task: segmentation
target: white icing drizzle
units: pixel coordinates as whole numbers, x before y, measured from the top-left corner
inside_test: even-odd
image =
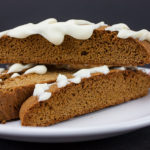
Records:
[[[109,69],[108,66],[104,65],[105,66],[96,67],[88,69],[82,69],[73,74],[74,78],[70,79],[69,80],[69,81],[77,84],[80,83],[82,78],[87,78],[91,77],[91,74],[94,73],[100,72],[101,73],[105,74],[109,73]]]
[[[94,30],[102,26],[104,26],[108,25],[103,22],[100,22],[96,24],[90,22],[85,20],[80,20],[72,19],[65,22],[57,22],[57,20],[53,18],[51,18],[46,20],[45,20],[36,24],[30,23],[23,25],[17,27],[12,29],[1,32],[0,33],[0,37],[7,35],[11,37],[18,38],[25,38],[31,35],[38,34],[42,36],[50,42],[56,45],[60,45],[63,42],[65,34],[66,35],[68,35],[80,40],[85,40],[91,37],[93,33]],[[150,33],[148,30],[144,29],[137,31],[130,30],[130,29],[126,24],[120,23],[119,24],[115,24],[104,29],[114,32],[112,31],[118,31],[117,37],[125,39],[131,37],[135,39],[144,40],[150,41]]]
[[[0,82],[2,82],[2,79],[0,79]]]
[[[0,73],[4,72],[5,70],[5,68],[0,68]]]
[[[57,22],[57,20],[53,18],[49,18],[51,19],[48,19],[36,24],[30,23],[16,27],[16,28],[1,32],[0,35],[0,37],[7,35],[11,37],[20,38],[25,38],[31,35],[38,34],[39,34],[49,41],[50,42],[56,45],[60,45],[63,41],[64,40],[64,36],[67,35],[74,37],[76,39],[84,40],[90,38],[92,35],[94,30],[102,26],[105,26],[104,22],[102,22],[95,24],[85,20],[78,20],[72,19],[65,22]]]
[[[24,65],[17,63],[12,65],[11,65],[6,73],[3,73],[4,69],[5,70],[4,68],[0,68],[0,73],[2,74],[6,74],[13,73],[10,78],[14,78],[18,76],[19,76],[21,75],[17,73],[24,71],[23,70],[27,69],[24,74],[30,74],[32,73],[41,74],[41,75],[46,73],[47,71],[47,67],[44,65],[38,65],[34,67],[33,66],[35,65],[31,64]],[[31,68],[32,67],[34,68]],[[31,69],[28,69],[29,68]]]
[[[19,76],[21,75],[17,73],[13,73],[11,76],[11,78],[14,78]]]
[[[150,75],[150,69],[141,67],[136,67],[137,70],[140,70],[145,73],[149,75]]]
[[[33,65],[34,64],[21,65],[23,64],[15,63],[17,64],[13,64],[12,67],[11,65],[7,73],[14,73],[17,72],[15,73],[20,72],[24,70],[32,67]]]
[[[60,88],[64,87],[68,84],[69,84],[67,77],[64,75],[59,74],[56,81],[57,83],[58,88]]]
[[[150,42],[150,32],[148,30],[144,29],[140,30],[141,31],[136,31],[130,30],[130,29],[126,24],[120,23],[119,24],[115,24],[106,28],[105,29],[105,30],[112,31],[118,31],[117,37],[124,39],[131,37],[132,38],[142,40],[140,41],[146,40]]]
[[[116,67],[113,69],[122,70],[122,71],[126,70],[126,67]]]
[[[50,92],[46,92],[44,91],[49,89],[51,85],[56,84],[57,84],[57,87],[60,88],[64,87],[68,84],[72,83],[79,84],[83,78],[87,78],[91,77],[91,74],[94,73],[99,73],[97,72],[105,74],[109,73],[109,70],[108,66],[105,65],[105,66],[96,67],[88,69],[82,69],[72,75],[75,77],[71,79],[66,79],[68,78],[64,75],[59,74],[57,78],[56,83],[50,84],[36,84],[34,91],[33,96],[38,96],[38,100],[41,101],[46,100],[50,98],[52,94]]]
[[[38,100],[41,101],[43,101],[49,99],[51,97],[51,93],[50,92],[46,92],[46,90],[48,90],[50,88],[51,84],[43,83],[45,84],[36,84],[35,87],[33,94],[33,96],[38,96]]]
[[[47,71],[47,67],[44,65],[38,65],[34,67],[27,70],[26,70],[24,74],[36,73],[37,74],[45,74]]]

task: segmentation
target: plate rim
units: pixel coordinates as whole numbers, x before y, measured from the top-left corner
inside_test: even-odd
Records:
[[[108,134],[116,132],[120,132],[142,128],[150,125],[150,116],[145,116],[147,117],[142,117],[138,119],[128,121],[120,123],[115,123],[110,125],[106,125],[101,127],[97,126],[94,126],[94,128],[90,127],[82,128],[84,127],[74,128],[67,128],[67,127],[62,130],[61,127],[54,128],[44,127],[20,127],[20,128],[8,126],[0,126],[0,135],[11,135],[29,137],[33,137],[37,136],[44,137],[62,137],[66,136],[66,137],[70,136],[73,137],[81,135],[83,136],[92,135],[104,134]]]

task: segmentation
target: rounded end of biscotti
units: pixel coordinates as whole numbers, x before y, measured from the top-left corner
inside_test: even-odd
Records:
[[[21,121],[21,125],[26,126],[28,126],[27,122],[29,122],[28,119],[30,119],[26,116],[28,116],[28,112],[29,112],[33,109],[31,108],[38,104],[38,98],[36,96],[32,96],[28,98],[22,105],[20,109],[19,116],[19,117]]]

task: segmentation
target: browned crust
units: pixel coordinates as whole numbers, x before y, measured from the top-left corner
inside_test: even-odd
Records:
[[[58,64],[62,65],[64,64],[68,64],[73,66],[78,65],[82,68],[85,68],[85,64],[88,66],[104,65],[115,66],[135,66],[142,65],[150,63],[150,43],[147,41],[141,41],[131,38],[125,39],[121,39],[117,37],[117,32],[104,31],[105,27],[101,27],[94,31],[92,37],[87,40],[78,40],[66,35],[64,41],[61,45],[57,46],[52,44],[45,39],[39,35],[32,35],[24,39],[20,39],[4,36],[0,40],[0,63],[28,63],[51,64]]]
[[[107,107],[114,105],[115,105],[146,95],[150,86],[150,76],[143,73],[144,72],[138,71],[127,70],[125,71],[113,70],[108,74],[106,75],[98,73],[94,74],[89,78],[83,79],[82,80],[80,84],[76,84],[72,83],[63,88],[58,88],[56,84],[53,85],[48,91],[52,93],[52,94],[51,98],[46,101],[39,102],[38,97],[34,96],[32,96],[24,102],[20,110],[20,114],[21,124],[24,126],[46,126],[50,125],[66,120],[70,119],[76,116],[82,115],[88,113]],[[118,92],[123,94],[119,95],[118,95],[110,101],[106,99],[106,102],[102,103],[101,104],[99,100],[94,100],[94,104],[92,98],[89,102],[88,100],[86,105],[88,109],[85,107],[80,108],[79,106],[82,106],[82,103],[84,103],[84,98],[84,89],[83,90],[81,95],[83,95],[82,99],[78,94],[74,99],[74,103],[73,104],[79,101],[80,105],[76,106],[78,105],[76,105],[72,107],[69,103],[71,103],[72,97],[68,97],[68,99],[62,98],[66,96],[65,93],[67,91],[71,93],[71,89],[82,90],[78,88],[80,85],[83,89],[86,84],[89,88],[93,85],[92,84],[88,85],[88,82],[92,82],[95,83],[101,80],[104,84],[106,80],[113,80],[114,76],[117,80],[118,78],[123,76],[122,81],[117,81],[116,80],[117,84],[121,83],[117,92],[115,93],[116,88],[105,87],[101,90],[96,92],[104,92],[106,89],[106,93],[108,94],[110,99]],[[38,111],[38,116],[40,116],[40,114],[42,119],[43,117],[42,114],[48,118],[50,119],[43,122],[43,118],[41,122],[36,122],[32,116],[36,114]],[[65,110],[66,109],[65,115],[61,117],[62,111],[60,110]],[[49,113],[47,111],[45,115],[43,110],[46,109],[47,106],[48,108]],[[134,77],[138,80],[136,84],[135,81],[132,82],[132,78],[134,81]],[[131,89],[133,83],[135,87],[135,89]],[[130,82],[131,79],[131,88],[129,84],[125,82]],[[129,93],[123,93],[123,91],[127,91]],[[112,92],[112,95],[110,95],[107,93]],[[67,109],[71,109],[69,111],[70,113],[67,112]],[[61,92],[63,95],[63,97],[61,97]],[[47,113],[51,114],[52,115],[47,115]],[[76,97],[80,97],[79,99]],[[137,84],[139,83],[140,85]]]

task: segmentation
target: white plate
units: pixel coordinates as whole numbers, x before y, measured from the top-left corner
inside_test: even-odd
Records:
[[[0,138],[15,140],[23,141],[40,142],[63,142],[82,141],[98,139],[100,139],[117,135],[132,131],[150,125],[150,91],[148,95],[148,96],[122,104],[117,106],[111,107],[92,113],[72,119],[49,127],[21,127],[20,122],[21,121],[15,121],[0,125]]]

